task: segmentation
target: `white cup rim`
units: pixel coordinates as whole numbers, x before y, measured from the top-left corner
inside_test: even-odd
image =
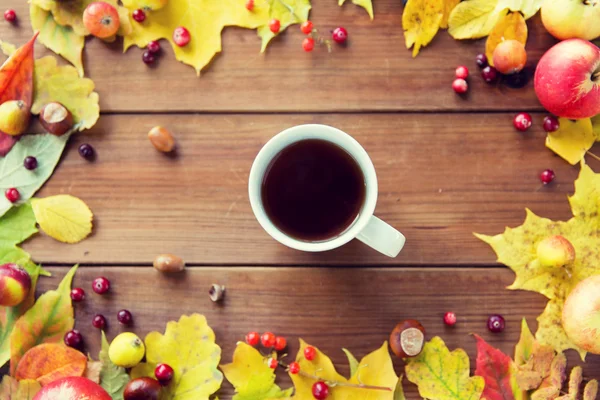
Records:
[[[271,138],[262,148],[255,159],[249,175],[249,196],[252,209],[258,221],[265,231],[276,240],[289,247],[306,252],[319,252],[331,250],[342,246],[358,236],[361,231],[366,227],[374,213],[377,201],[378,189],[377,177],[374,166],[367,152],[353,137],[341,130],[327,125],[313,124],[306,124],[288,128]],[[341,147],[353,157],[363,172],[366,187],[364,203],[356,220],[343,233],[328,240],[313,242],[298,240],[286,234],[280,230],[270,221],[263,207],[261,190],[264,174],[272,159],[283,149],[296,142],[308,139],[320,139],[329,141]]]

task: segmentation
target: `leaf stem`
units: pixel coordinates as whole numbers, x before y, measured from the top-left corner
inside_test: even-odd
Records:
[[[587,151],[585,152],[593,158],[599,161],[600,161],[600,157],[589,151]]]

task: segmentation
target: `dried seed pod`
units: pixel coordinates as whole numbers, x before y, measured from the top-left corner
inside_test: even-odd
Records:
[[[394,354],[399,357],[402,358],[414,357],[421,353],[425,342],[425,328],[417,320],[406,320],[401,322],[395,327],[390,336],[390,346]]]
[[[173,136],[170,131],[165,128],[160,126],[156,126],[149,131],[148,136],[149,139],[152,144],[158,151],[166,153],[173,151],[175,147],[175,141]]]
[[[167,273],[171,273],[183,271],[185,267],[185,263],[183,259],[175,255],[171,254],[161,254],[156,257],[153,263],[154,268],[161,272]]]
[[[63,105],[57,102],[52,102],[45,105],[42,109],[39,116],[40,123],[47,132],[59,136],[69,131],[73,126],[73,117],[70,111],[66,109]]]
[[[220,285],[216,284],[212,284],[211,288],[209,290],[209,296],[212,301],[215,302],[221,301],[224,298],[225,294],[225,286]]]

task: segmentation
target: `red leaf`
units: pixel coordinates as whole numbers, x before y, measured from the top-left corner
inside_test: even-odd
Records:
[[[510,357],[488,344],[479,335],[474,335],[477,341],[477,354],[475,375],[483,377],[485,381],[485,388],[481,397],[482,400],[515,400],[511,380],[511,365],[512,361]]]
[[[14,52],[0,68],[0,104],[12,100],[21,100],[30,108],[32,104],[33,92],[34,44],[39,32],[36,32],[31,40]],[[15,139],[0,131],[0,156],[4,156],[12,147],[16,141]]]

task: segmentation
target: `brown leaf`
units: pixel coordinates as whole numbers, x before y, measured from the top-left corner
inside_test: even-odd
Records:
[[[497,45],[503,41],[508,40],[517,40],[524,45],[527,43],[528,31],[527,25],[523,16],[520,12],[509,12],[502,16],[501,16],[489,35],[486,42],[486,55],[491,66],[493,66],[493,53]]]
[[[517,385],[523,390],[530,390],[538,388],[542,383],[542,381],[550,375],[552,362],[555,357],[555,353],[551,346],[542,345],[537,342],[534,342],[530,358],[525,364],[517,367],[518,371],[516,375]]]
[[[88,379],[93,381],[94,382],[99,384],[100,382],[100,375],[103,365],[104,364],[100,361],[95,361],[91,360],[93,361],[88,361],[86,370],[85,371],[83,376]]]
[[[583,372],[581,366],[577,366],[572,369],[570,376],[569,383],[569,389],[568,393],[555,399],[557,400],[577,400],[578,398],[579,391],[583,378]]]
[[[567,361],[565,356],[563,353],[559,353],[553,360],[551,365],[550,376],[544,379],[539,389],[532,393],[531,400],[555,400],[560,393],[560,390],[566,378],[566,367]]]
[[[583,400],[595,400],[597,396],[598,392],[598,381],[596,380],[590,380],[585,387],[583,396]]]

